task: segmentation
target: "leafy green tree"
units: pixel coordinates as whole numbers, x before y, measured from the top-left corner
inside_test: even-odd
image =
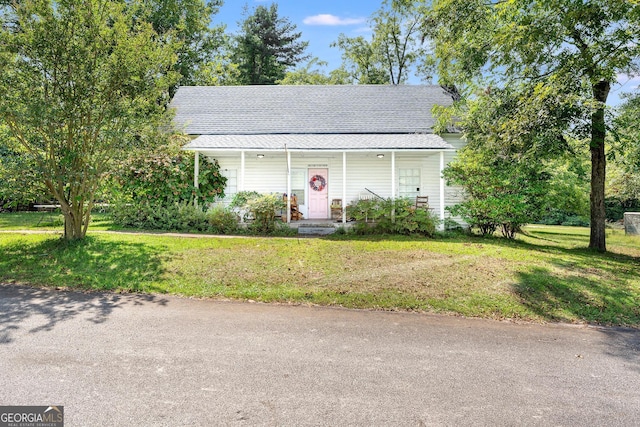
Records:
[[[551,179],[549,183],[549,191],[547,195],[548,205],[541,222],[551,224],[584,226],[589,224],[589,161],[588,150],[583,141],[576,141],[574,151],[563,156],[546,161],[547,169],[551,175]]]
[[[0,124],[0,209],[22,206],[26,206],[32,203],[46,200],[47,195],[47,191],[43,184],[38,180],[37,170],[34,166],[32,157],[18,146],[10,137],[8,127]]]
[[[491,234],[498,227],[502,227],[503,235],[513,237],[523,224],[537,221],[547,214],[547,206],[571,210],[581,208],[581,188],[578,176],[581,162],[571,163],[565,159],[565,151],[569,150],[574,153],[573,158],[580,159],[581,154],[573,141],[561,141],[555,149],[536,150],[531,148],[546,143],[547,139],[556,135],[556,126],[567,113],[556,107],[560,100],[559,95],[549,94],[542,103],[532,109],[526,104],[530,96],[525,87],[493,89],[477,93],[473,99],[468,98],[457,103],[455,108],[446,112],[460,116],[459,125],[465,129],[468,144],[459,157],[446,171],[445,175],[451,183],[462,187],[469,198],[466,202],[451,210],[453,214],[463,216],[469,224],[480,229],[482,234]],[[530,119],[531,132],[519,133],[509,126],[515,115],[522,114],[528,117],[533,111],[537,112]]]
[[[278,84],[285,85],[329,85],[350,84],[351,82],[347,73],[340,69],[332,70],[328,75],[323,73],[319,68],[327,66],[327,63],[316,58],[314,58],[305,65],[286,73],[285,77],[281,80],[277,81]]]
[[[502,87],[525,84],[527,89],[521,93],[530,96],[520,105],[539,106],[555,94],[559,95],[558,112],[544,108],[559,120],[551,127],[559,132],[554,138],[547,129],[531,125],[540,117],[534,108],[529,108],[530,115],[515,114],[507,125],[511,132],[519,135],[541,131],[551,137],[537,141],[548,147],[562,145],[566,135],[572,131],[579,138],[586,136],[591,158],[591,194],[590,199],[591,227],[590,248],[600,251],[606,251],[605,230],[605,207],[604,203],[606,170],[605,141],[607,132],[606,105],[610,88],[619,73],[638,71],[640,50],[640,4],[623,0],[521,0],[494,2],[479,0],[435,0],[423,28],[434,41],[440,82],[447,85],[459,85],[465,93],[468,88],[485,86]],[[531,142],[536,139],[527,138],[523,141]]]
[[[240,33],[236,36],[234,52],[234,62],[238,64],[240,75],[240,83],[253,85],[274,84],[285,77],[286,71],[308,58],[305,52],[309,42],[300,41],[301,33],[296,31],[296,25],[292,24],[288,18],[280,17],[278,13],[277,3],[268,7],[260,5],[253,10],[253,14],[249,15],[242,23]]]
[[[164,112],[168,97],[167,89],[176,82],[177,74],[170,71],[175,63],[175,45],[159,41],[150,23],[132,18],[135,12],[124,3],[111,0],[24,0],[2,15],[2,21],[11,20],[17,23],[17,30],[3,26],[0,35],[0,91],[4,94],[0,101],[0,118],[9,128],[11,135],[32,158],[40,179],[60,205],[65,221],[65,239],[82,239],[86,233],[97,190],[112,166],[114,159],[124,155],[140,141],[139,136],[145,128],[155,128]]]
[[[611,164],[612,168],[607,176],[607,193],[610,211],[613,206],[618,211],[615,215],[608,212],[608,219],[617,220],[625,211],[638,209],[640,205],[640,94],[635,93],[626,95],[623,103],[618,109],[618,113],[614,121],[614,136],[612,143],[615,155]]]
[[[222,0],[142,0],[138,4],[132,3],[140,7],[139,13],[143,19],[151,23],[159,37],[178,41],[179,45],[176,51],[177,57],[173,70],[177,71],[181,76],[180,80],[171,90],[171,96],[178,85],[192,85],[199,84],[202,74],[213,71],[224,72],[228,70],[217,70],[211,67],[223,54],[225,25],[211,25],[212,16],[216,15],[222,5]]]
[[[373,16],[371,20],[373,27],[373,36],[372,43],[389,75],[391,84],[400,84],[406,82],[409,71],[421,61],[426,55],[422,35],[421,25],[423,21],[421,15],[422,7],[416,1],[400,0],[385,0],[381,8]]]
[[[390,77],[387,71],[382,64],[378,56],[372,43],[368,41],[362,36],[352,37],[348,37],[344,34],[340,34],[337,41],[331,44],[332,47],[338,47],[342,52],[342,69],[348,74],[351,81],[360,84],[388,84],[390,81]]]
[[[354,81],[363,84],[400,84],[406,82],[410,71],[415,67],[421,70],[425,69],[423,62],[426,56],[423,40],[422,17],[423,6],[418,2],[411,0],[385,0],[379,10],[375,12],[369,20],[373,31],[372,37],[370,41],[361,36],[351,38],[341,34],[336,42],[331,45],[343,51],[343,68],[349,71]]]
[[[618,144],[617,149],[617,163],[621,164],[629,171],[636,171],[640,170],[640,93],[636,92],[625,97],[623,102],[618,109],[618,113],[614,121],[615,139]]]
[[[200,66],[195,71],[189,84],[195,85],[212,86],[228,86],[241,84],[241,73],[238,64],[234,62],[233,43],[233,39],[230,35],[226,34],[222,36],[222,40],[216,54]]]

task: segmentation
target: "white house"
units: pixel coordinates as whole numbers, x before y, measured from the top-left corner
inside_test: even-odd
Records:
[[[434,118],[431,111],[434,105],[451,105],[452,97],[442,87],[433,85],[338,85],[334,86],[246,86],[180,87],[171,104],[175,109],[175,123],[194,138],[184,149],[196,152],[196,182],[200,155],[218,160],[222,172],[228,179],[225,191],[228,200],[239,191],[292,194],[297,196],[300,211],[306,219],[329,219],[332,200],[339,199],[344,207],[352,201],[375,194],[384,198],[428,196],[430,207],[444,220],[446,206],[456,203],[456,192],[447,187],[441,175],[442,170],[464,144],[458,133],[437,135],[433,132]]]

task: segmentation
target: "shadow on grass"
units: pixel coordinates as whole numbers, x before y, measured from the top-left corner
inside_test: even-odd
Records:
[[[565,233],[561,230],[537,230],[527,233],[528,239],[510,240],[494,236],[484,238],[461,233],[451,233],[433,240],[440,242],[444,241],[474,247],[474,255],[482,256],[490,248],[500,248],[504,250],[524,250],[531,253],[530,261],[514,267],[515,283],[513,289],[521,304],[538,317],[550,321],[574,322],[581,320],[596,324],[640,326],[640,257],[616,252],[600,253],[587,249],[589,235],[583,235],[585,231],[568,229]],[[347,236],[333,238],[338,239],[381,241],[430,241],[414,237],[394,236]]]
[[[87,236],[83,241],[67,242],[57,238],[48,238],[41,240],[22,239],[0,245],[0,282],[31,284],[41,286],[51,286],[89,290],[113,290],[154,292],[161,290],[155,288],[154,283],[162,276],[163,247],[143,243],[137,243],[124,240],[113,241],[95,236]]]
[[[607,327],[597,329],[605,336],[606,352],[614,357],[622,359],[630,364],[636,372],[640,372],[640,302],[640,279],[637,274],[640,269],[640,258],[610,253],[600,254],[584,249],[571,249],[552,247],[562,255],[549,260],[554,269],[539,267],[529,267],[526,271],[518,273],[514,290],[523,305],[542,318],[551,321],[563,321],[570,322],[581,320],[592,324],[632,326],[633,327]]]
[[[56,238],[36,241],[21,240],[0,245],[0,283],[15,283],[85,290],[115,290],[129,292],[143,291],[147,292],[162,291],[153,285],[162,275],[161,248],[145,244],[106,240],[88,236],[84,241],[68,243]],[[34,332],[52,329],[56,323],[81,315],[89,316],[89,320],[95,323],[104,322],[113,310],[127,304],[141,304],[146,303],[165,304],[167,300],[151,295],[128,296],[115,294],[85,294],[69,292],[59,292],[21,286],[3,285],[0,289],[0,343],[11,342],[11,332],[18,329],[22,322],[33,316],[44,316],[47,322],[29,331]]]
[[[640,304],[638,291],[623,283],[613,286],[596,278],[564,273],[555,273],[545,268],[539,267],[531,267],[527,271],[517,273],[518,282],[514,285],[514,289],[522,304],[542,318],[551,321],[562,321],[571,322],[577,319],[593,323],[627,325],[640,325]]]
[[[28,327],[28,333],[35,333],[52,330],[59,323],[81,316],[90,322],[98,324],[107,321],[109,316],[117,309],[130,305],[141,305],[149,303],[165,306],[169,300],[152,295],[126,295],[102,293],[83,293],[68,291],[59,291],[16,285],[0,285],[0,345],[11,343],[21,328]]]
[[[591,323],[640,326],[640,279],[638,275],[640,268],[640,257],[611,252],[600,253],[586,248],[590,236],[571,233],[548,232],[543,230],[536,230],[527,234],[534,242],[519,241],[514,243],[520,247],[547,255],[546,261],[552,268],[531,265],[526,271],[518,273],[518,282],[514,287],[523,304],[542,318],[552,321],[569,321],[580,319]],[[563,245],[583,242],[586,247],[563,247]]]

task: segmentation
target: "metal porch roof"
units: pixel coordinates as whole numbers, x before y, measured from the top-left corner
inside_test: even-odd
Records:
[[[433,134],[305,134],[301,135],[283,134],[271,134],[269,135],[202,135],[196,138],[184,147],[185,150],[201,151],[212,150],[281,150],[285,148],[292,150],[329,150],[342,151],[357,150],[361,151],[390,150],[432,150],[455,149],[440,136]]]

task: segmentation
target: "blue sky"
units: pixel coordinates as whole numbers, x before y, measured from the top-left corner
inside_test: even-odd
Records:
[[[309,42],[308,53],[329,63],[324,71],[332,70],[339,67],[341,63],[340,51],[336,48],[331,48],[330,44],[338,39],[339,34],[343,33],[351,37],[362,35],[368,38],[371,33],[367,20],[381,5],[381,1],[373,0],[277,0],[278,12],[281,17],[287,17],[297,28],[302,34],[301,39]],[[228,32],[236,32],[238,22],[243,20],[243,10],[246,5],[251,9],[258,5],[270,5],[274,0],[224,0],[224,4],[217,15],[213,16],[213,23],[226,23]],[[612,87],[609,97],[609,105],[617,105],[620,101],[620,94],[637,90],[640,84],[640,76],[631,77],[624,75],[618,75],[619,84]],[[421,80],[411,75],[408,83],[419,84]]]
[[[340,51],[336,48],[330,48],[330,44],[337,40],[339,34],[343,33],[349,36],[363,35],[366,37],[371,34],[367,22],[368,17],[381,6],[381,2],[373,0],[278,0],[277,2],[279,16],[288,18],[302,34],[301,39],[309,42],[308,53],[329,63],[325,71],[340,67],[341,62]],[[228,32],[235,32],[237,28],[237,23],[244,19],[242,14],[244,6],[248,5],[250,9],[258,5],[268,6],[274,1],[270,0],[224,0],[224,4],[217,15],[213,17],[213,23],[226,23]]]

